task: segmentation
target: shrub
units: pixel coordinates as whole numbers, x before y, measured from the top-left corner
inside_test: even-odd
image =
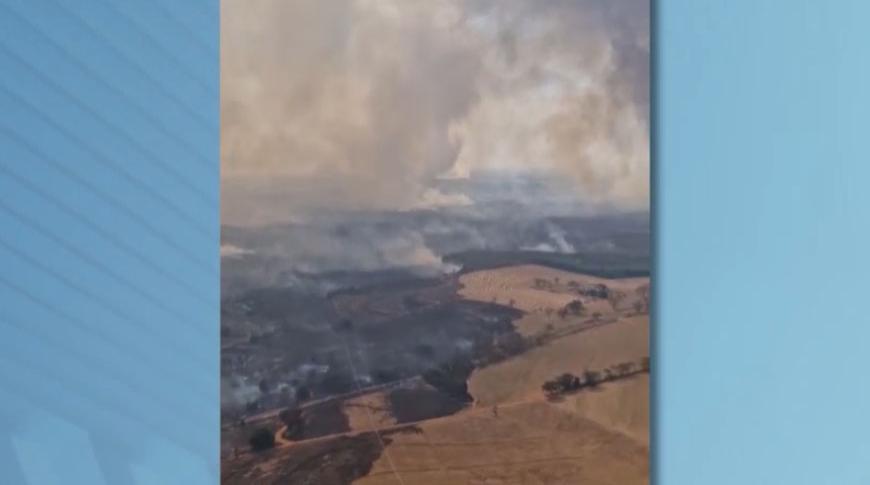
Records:
[[[256,452],[263,451],[273,448],[275,444],[274,435],[268,428],[259,428],[254,431],[249,440],[250,445],[252,450]]]
[[[285,436],[290,437],[296,436],[301,434],[304,427],[305,421],[301,410],[297,408],[290,408],[282,410],[279,414],[279,419],[286,426]]]
[[[559,310],[559,316],[564,319],[568,316],[576,316],[580,315],[584,312],[585,308],[583,304],[580,300],[573,300]]]
[[[600,373],[596,371],[586,370],[584,373],[584,385],[591,387],[595,387],[600,381],[601,377]]]
[[[564,373],[549,381],[546,381],[542,386],[542,390],[549,398],[553,398],[561,394],[577,390],[581,387],[581,383],[580,378],[570,373]]]
[[[648,357],[644,357],[641,361],[641,368],[643,372],[649,372],[650,368],[650,358]]]

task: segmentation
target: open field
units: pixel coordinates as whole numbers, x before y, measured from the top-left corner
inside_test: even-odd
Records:
[[[609,279],[579,274],[537,265],[522,265],[481,271],[465,274],[460,277],[461,288],[458,293],[465,299],[507,305],[525,312],[515,323],[518,332],[524,335],[532,335],[587,319],[595,314],[603,319],[634,310],[639,314],[648,310],[648,278]],[[559,310],[575,300],[582,302],[585,311],[580,315],[559,315]],[[603,286],[607,288],[605,295],[595,293]]]
[[[560,338],[544,346],[536,348],[506,361],[475,371],[469,381],[469,391],[480,405],[492,405],[526,399],[531,396],[540,394],[543,382],[563,372],[568,372],[578,375],[588,369],[603,369],[622,362],[637,361],[648,354],[648,325],[646,316],[626,317],[613,323]]]
[[[646,447],[626,436],[608,429],[595,422],[545,402],[531,402],[502,408],[497,417],[488,412],[458,415],[419,425],[420,433],[395,435],[386,449],[389,458],[382,454],[367,475],[353,483],[363,485],[394,485],[399,483],[421,485],[464,484],[541,484],[554,485],[577,484],[614,484],[627,485],[647,483],[649,468]],[[401,482],[395,477],[401,475]]]
[[[467,484],[490,483],[517,484],[530,483],[560,485],[577,483],[608,484],[645,484],[648,471],[647,447],[628,436],[553,403],[538,399],[501,405],[496,416],[489,408],[480,407],[463,411],[459,414],[413,423],[379,428],[379,432],[352,432],[293,443],[260,453],[244,453],[238,458],[224,461],[222,483],[403,484]]]
[[[644,446],[649,446],[649,375],[639,375],[632,378],[604,384],[600,390],[578,393],[568,397],[563,402],[559,404],[560,408],[571,410],[602,425],[606,428],[620,432],[625,434]]]

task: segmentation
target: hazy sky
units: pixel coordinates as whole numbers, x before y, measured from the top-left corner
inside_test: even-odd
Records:
[[[291,218],[310,209],[395,209],[469,203],[464,197],[439,192],[432,183],[442,177],[464,177],[479,170],[539,170],[573,181],[579,199],[629,209],[647,209],[649,193],[649,5],[641,0],[222,0],[222,220],[232,224],[273,222]]]

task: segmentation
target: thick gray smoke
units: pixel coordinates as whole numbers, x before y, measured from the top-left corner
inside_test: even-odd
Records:
[[[475,201],[440,190],[439,180],[470,177],[480,171],[535,171],[567,177],[580,201],[626,209],[645,209],[648,205],[649,167],[648,141],[649,9],[647,0],[430,0],[222,0],[222,118],[223,222],[244,225],[294,221],[316,209],[404,210],[443,206],[467,206]]]
[[[405,277],[434,277],[457,272],[463,265],[452,256],[470,251],[499,252],[523,251],[570,254],[616,254],[642,256],[647,253],[646,236],[648,229],[645,214],[584,214],[581,206],[564,201],[557,197],[547,198],[550,187],[529,181],[516,187],[500,183],[500,177],[478,187],[467,187],[465,192],[453,192],[457,187],[440,187],[444,192],[465,195],[478,201],[473,205],[434,210],[341,212],[319,211],[312,219],[264,227],[224,226],[222,233],[222,291],[226,297],[255,288],[290,287],[320,294],[360,284],[367,286],[379,281]],[[515,197],[513,193],[522,193],[526,199]],[[508,188],[504,195],[499,189],[504,186]]]

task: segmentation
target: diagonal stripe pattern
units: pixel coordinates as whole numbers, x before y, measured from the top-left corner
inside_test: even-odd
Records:
[[[85,484],[216,484],[219,480],[219,309],[219,2],[213,1],[124,0],[0,0],[0,199],[0,483],[16,485]]]

